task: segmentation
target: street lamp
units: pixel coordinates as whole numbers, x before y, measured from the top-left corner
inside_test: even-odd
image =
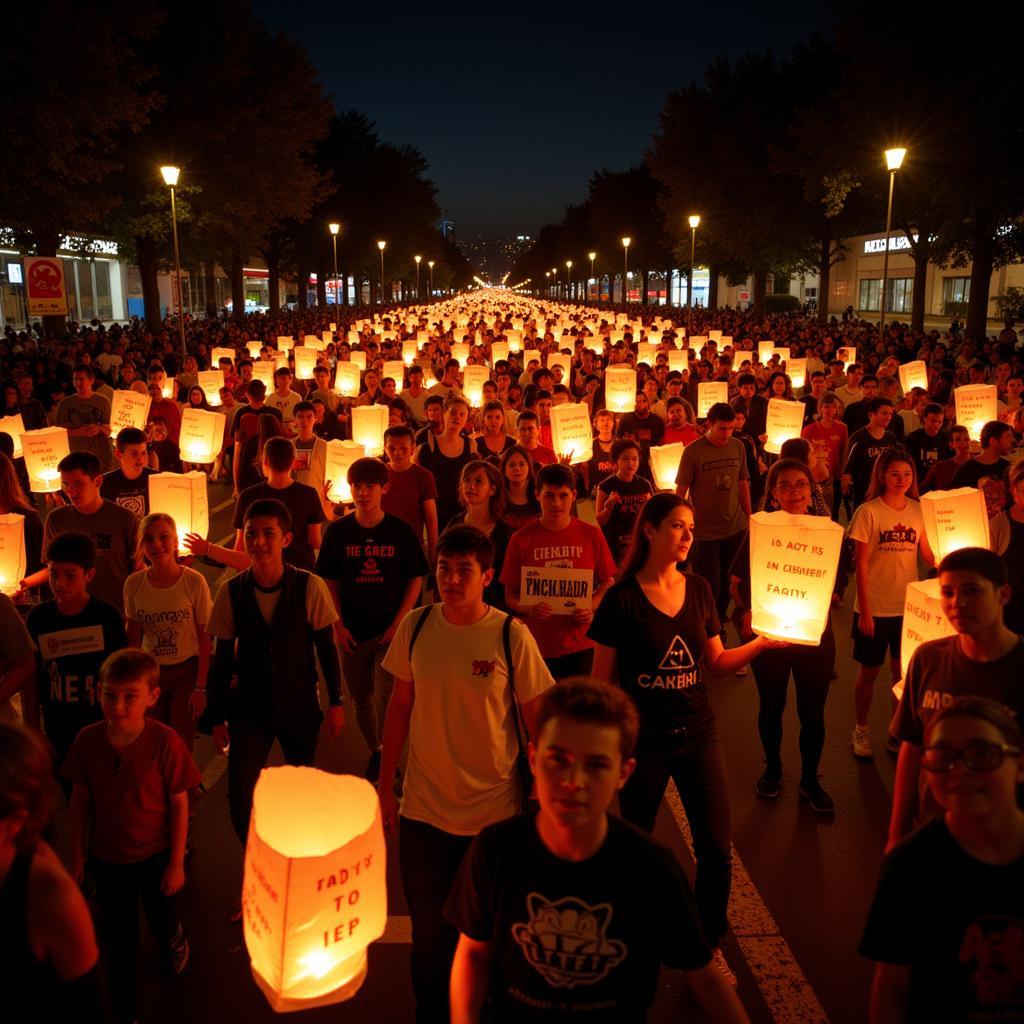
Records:
[[[416,264],[416,298],[418,302],[420,299],[420,267],[422,256],[418,255],[414,255],[414,260]]]
[[[571,269],[573,264],[573,260],[567,260],[565,264],[567,271],[567,299],[572,299]]]
[[[695,235],[701,219],[699,215],[694,214],[689,216],[688,221],[691,231],[691,256],[687,288],[687,305],[688,309],[687,320],[687,335],[691,335],[693,296],[693,280],[695,260]]]
[[[382,240],[377,242],[377,245],[380,252],[380,303],[384,305],[384,251],[386,246],[386,242]]]
[[[329,223],[329,229],[332,236],[334,268],[335,290],[336,320],[337,318],[337,311],[340,300],[337,255],[337,237],[340,230],[340,223]]]
[[[883,262],[883,274],[881,287],[880,306],[879,337],[883,336],[889,251],[889,244],[895,176],[902,164],[907,151],[905,148],[893,148],[885,151],[885,158],[890,177],[889,186],[886,223]]]
[[[178,315],[181,352],[184,357],[186,350],[186,344],[183,313],[183,292],[179,248],[176,221],[176,209],[175,190],[181,170],[176,166],[167,165],[160,168],[164,182],[170,188],[173,242],[178,299]]]
[[[431,259],[428,263],[429,272],[430,294],[432,300],[434,293],[434,286],[433,269],[435,265],[435,261]]]
[[[595,275],[594,266],[597,253],[592,251],[587,254],[591,265],[591,271],[590,278],[594,279]],[[587,298],[589,301],[589,286],[588,284],[587,294]],[[599,295],[599,288],[598,293]]]
[[[624,250],[624,269],[622,291],[622,301],[624,305],[627,300],[628,255],[628,249],[631,243],[631,239],[628,235],[622,238],[622,243]]]
[[[546,286],[547,294],[550,299],[551,296],[551,275],[550,271],[545,271],[546,282]]]

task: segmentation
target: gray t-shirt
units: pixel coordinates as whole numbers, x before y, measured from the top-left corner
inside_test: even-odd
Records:
[[[747,517],[739,503],[738,482],[750,480],[743,443],[731,436],[725,445],[716,446],[702,436],[684,449],[675,483],[689,489],[689,499],[695,507],[695,540],[721,540],[739,533],[747,527]]]
[[[95,393],[85,400],[76,394],[64,398],[58,405],[55,420],[56,426],[72,429],[92,424],[99,426],[110,424],[110,404],[107,398]],[[101,471],[109,470],[112,459],[112,447],[109,437],[100,431],[93,436],[69,436],[69,447],[72,452],[87,451],[97,456],[100,462]]]

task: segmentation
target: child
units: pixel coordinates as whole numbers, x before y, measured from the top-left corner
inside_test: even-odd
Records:
[[[646,479],[637,476],[641,459],[640,444],[630,439],[620,439],[613,443],[612,458],[616,468],[615,473],[599,483],[597,489],[596,517],[617,565],[621,561],[629,547],[634,525],[641,508],[654,491]]]
[[[183,468],[179,445],[170,435],[169,426],[165,418],[157,416],[150,421],[150,449],[156,457],[159,472],[182,472]]]
[[[105,721],[88,726],[77,735],[62,772],[74,784],[71,806],[72,845],[69,870],[76,882],[83,880],[88,830],[89,854],[110,955],[109,970],[112,998],[119,1022],[137,1020],[138,905],[141,900],[150,931],[162,944],[167,968],[176,976],[183,972],[189,962],[189,944],[177,916],[174,898],[185,882],[184,862],[188,815],[188,791],[200,785],[201,774],[177,733],[144,713],[159,700],[159,665],[150,654],[134,647],[113,653],[101,666],[100,699]]]
[[[384,433],[384,445],[387,458],[388,488],[382,499],[383,511],[395,515],[409,524],[422,543],[425,529],[427,558],[431,561],[436,547],[438,532],[437,488],[434,476],[421,466],[413,463],[414,433],[411,427],[403,425],[388,428]]]
[[[446,906],[446,917],[460,932],[451,979],[452,1024],[475,1023],[488,997],[495,1021],[519,1020],[547,1011],[565,1021],[642,1020],[655,997],[660,964],[685,970],[687,987],[703,1011],[702,1020],[746,1021],[740,1002],[720,972],[700,928],[687,878],[669,851],[607,811],[633,770],[638,717],[630,699],[617,687],[584,679],[570,679],[547,691],[541,699],[535,740],[528,745],[540,810],[487,827],[477,836],[464,860]],[[573,955],[586,942],[587,955]]]
[[[99,700],[99,675],[106,653],[127,646],[128,641],[120,613],[110,604],[89,594],[87,589],[95,574],[96,548],[93,539],[84,533],[70,532],[58,535],[46,550],[49,584],[56,598],[32,608],[25,623],[36,649],[37,686],[26,688],[23,705],[27,724],[39,729],[41,707],[43,724],[55,755],[55,769],[59,772],[77,735],[85,727],[103,720]],[[61,781],[69,795],[71,787]]]

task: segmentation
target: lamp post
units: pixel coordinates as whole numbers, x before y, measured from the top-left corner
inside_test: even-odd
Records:
[[[567,260],[565,264],[567,272],[567,299],[571,301],[572,297],[571,269],[573,264],[573,260]]]
[[[699,215],[690,215],[688,221],[691,231],[691,256],[687,287],[687,305],[688,309],[687,322],[687,335],[691,335],[692,315],[693,279],[695,264],[695,241],[696,231],[701,219]]]
[[[415,254],[414,259],[416,266],[416,298],[417,302],[420,301],[420,267],[422,256]]]
[[[587,254],[591,265],[591,270],[590,277],[593,281],[595,275],[594,267],[597,253],[592,251]],[[588,283],[587,296],[589,301],[589,285]],[[599,288],[598,290],[598,299],[599,297]]]
[[[550,271],[545,271],[546,285],[546,289],[548,298],[551,298],[551,276]]]
[[[434,259],[428,262],[429,275],[430,293],[431,300],[433,298],[434,290],[434,285],[433,270],[435,263]]]
[[[186,351],[186,343],[183,314],[183,292],[179,248],[176,221],[176,207],[175,190],[181,170],[176,166],[162,166],[160,170],[165,183],[170,189],[172,221],[172,231],[178,299],[178,315],[181,352],[184,357]]]
[[[337,237],[340,230],[340,223],[330,223],[329,228],[332,238],[334,270],[336,318],[337,320],[337,312],[340,301],[337,253]]]
[[[628,250],[631,243],[631,239],[628,235],[622,238],[622,243],[624,251],[624,268],[622,290],[622,302],[624,305],[627,301],[628,256]]]
[[[893,148],[885,151],[885,159],[890,178],[889,185],[883,261],[883,274],[881,287],[880,306],[879,337],[883,338],[889,251],[889,239],[891,228],[891,222],[895,177],[897,172],[900,168],[907,152],[906,148]]]
[[[380,303],[384,305],[384,251],[386,246],[386,242],[382,240],[377,242],[377,245],[380,252]]]

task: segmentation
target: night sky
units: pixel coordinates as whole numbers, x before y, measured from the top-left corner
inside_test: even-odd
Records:
[[[566,204],[584,199],[590,173],[603,166],[617,171],[639,162],[655,130],[664,94],[699,77],[711,58],[769,47],[781,53],[816,30],[828,34],[831,20],[824,4],[622,2],[470,3],[273,3],[257,0],[253,9],[270,28],[282,30],[305,45],[338,109],[357,109],[372,119],[385,142],[414,145],[428,157],[440,204],[461,237],[535,234],[542,224],[559,219]]]

